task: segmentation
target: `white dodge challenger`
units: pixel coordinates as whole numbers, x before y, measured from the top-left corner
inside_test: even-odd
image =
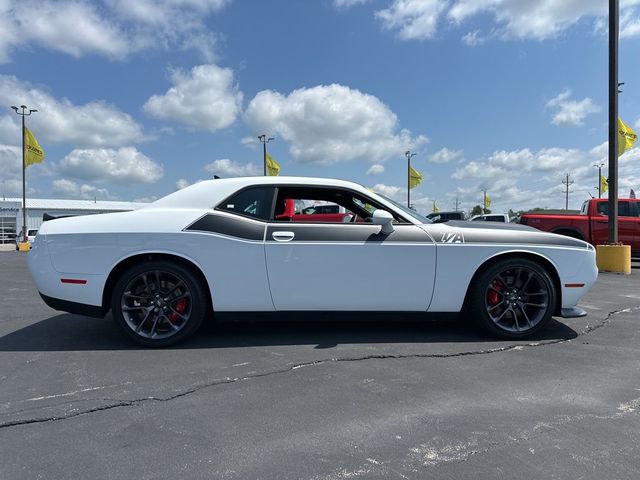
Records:
[[[134,341],[147,346],[168,346],[189,337],[214,312],[291,312],[314,311],[464,312],[501,338],[523,338],[541,329],[553,316],[574,317],[586,314],[576,306],[597,278],[594,247],[585,242],[519,225],[476,223],[457,221],[435,224],[410,209],[354,183],[338,180],[296,177],[259,177],[207,180],[173,193],[137,211],[55,219],[43,224],[28,255],[29,266],[41,296],[49,307],[71,313],[103,317],[111,310],[115,320]]]

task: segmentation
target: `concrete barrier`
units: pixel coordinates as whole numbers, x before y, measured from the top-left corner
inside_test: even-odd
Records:
[[[610,272],[627,274],[631,274],[631,249],[630,245],[596,245],[596,260],[599,271],[604,272]]]

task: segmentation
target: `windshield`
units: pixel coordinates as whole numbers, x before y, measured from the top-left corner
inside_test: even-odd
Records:
[[[383,198],[390,203],[402,211],[417,219],[422,223],[433,223],[431,220],[415,211],[415,210],[410,209],[403,205],[391,199],[386,196],[376,192],[376,194]]]

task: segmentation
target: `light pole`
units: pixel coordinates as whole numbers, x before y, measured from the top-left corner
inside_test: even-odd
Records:
[[[25,133],[25,117],[38,111],[35,109],[30,109],[25,105],[20,105],[21,113],[17,106],[10,106],[16,113],[22,117],[22,182],[23,198],[22,207],[23,217],[22,234],[23,242],[28,242],[26,219],[26,183],[25,179],[26,165]]]
[[[407,163],[408,161],[407,168],[407,208],[411,208],[410,200],[411,180],[411,158],[417,154],[415,153],[411,153],[409,150],[405,152],[405,156],[407,157]]]
[[[599,163],[601,164],[596,164],[592,165],[597,168],[598,168],[598,198],[601,198],[601,193],[602,185],[601,180],[602,176],[601,174],[602,168],[604,165],[604,163]]]
[[[272,137],[267,138],[266,134],[263,134],[258,136],[259,141],[263,144],[263,175],[266,176],[267,174],[267,157],[266,144],[275,139]]]
[[[618,99],[618,47],[619,25],[619,0],[609,0],[609,53],[609,83],[608,87],[609,99],[608,124],[608,244],[616,244],[618,240],[618,207],[617,203],[618,193]]]

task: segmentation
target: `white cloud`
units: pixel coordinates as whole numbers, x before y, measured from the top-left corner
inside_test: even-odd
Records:
[[[607,13],[606,8],[606,3],[596,0],[568,0],[553,2],[542,0],[519,1],[515,0],[457,0],[451,8],[448,14],[449,18],[456,22],[461,22],[475,15],[486,13],[493,14],[498,24],[502,25],[506,36],[517,38],[530,38],[543,39],[552,38],[585,16],[603,15]]]
[[[180,190],[185,188],[191,185],[199,183],[203,181],[205,181],[205,179],[197,179],[196,181],[192,182],[186,179],[182,178],[178,180],[175,182],[176,190]]]
[[[0,170],[2,173],[2,179],[13,178],[17,178],[21,175],[22,155],[21,147],[10,145],[6,145],[0,144]]]
[[[147,203],[151,203],[156,201],[159,197],[155,195],[151,195],[151,196],[140,197],[138,198],[134,198],[133,202]]]
[[[3,115],[5,116],[0,116],[0,144],[4,144],[19,145],[21,140],[20,131],[20,127],[17,122],[8,115]]]
[[[190,184],[190,182],[186,179],[182,178],[177,180],[175,185],[177,190],[180,190],[185,188],[189,186]]]
[[[380,183],[375,185],[371,189],[376,193],[381,194],[394,200],[406,206],[407,198],[407,190],[406,186],[402,187]],[[433,199],[425,195],[418,190],[412,190],[410,199],[412,207],[421,213],[427,212],[431,212]]]
[[[205,171],[224,177],[254,176],[263,174],[261,167],[253,163],[243,164],[227,159],[219,159],[207,164],[204,168]]]
[[[88,184],[79,184],[71,180],[62,178],[52,181],[53,193],[60,196],[87,199],[114,200],[118,198],[111,194],[107,189],[98,187]]]
[[[406,201],[406,187],[401,187],[383,184],[375,184],[371,189],[373,192],[378,193],[393,199],[400,201],[404,198]]]
[[[245,136],[247,137],[243,137],[240,141],[241,144],[246,147],[252,149],[256,149],[258,146],[259,141],[257,137],[251,136]]]
[[[385,169],[383,165],[379,164],[375,164],[371,166],[370,166],[366,173],[368,175],[377,175],[383,173]]]
[[[245,113],[247,123],[251,126],[254,132],[266,132],[290,143],[290,154],[297,160],[304,163],[330,164],[343,161],[362,159],[372,162],[380,162],[395,157],[400,158],[407,149],[413,150],[427,143],[427,138],[421,135],[415,137],[407,130],[398,130],[398,119],[390,109],[376,97],[339,84],[333,84],[295,90],[288,95],[270,90],[261,91],[252,99]]]
[[[20,82],[15,76],[0,75],[0,105],[18,105],[25,104],[30,108],[34,108],[39,111],[28,118],[28,124],[37,136],[40,143],[70,143],[75,146],[88,147],[119,146],[139,142],[146,139],[141,126],[133,120],[131,116],[104,102],[95,101],[80,105],[76,105],[66,98],[56,99],[45,91],[26,82]],[[0,118],[0,136],[13,135],[17,145],[20,141],[18,121],[18,115],[11,113]],[[13,122],[14,128],[9,127],[8,122]]]
[[[431,38],[436,34],[438,22],[444,11],[448,3],[443,0],[394,0],[388,8],[378,11],[374,14],[382,23],[384,29],[391,30],[396,30],[399,38],[405,40],[411,40],[415,39],[420,40]]]
[[[34,45],[58,51],[77,57],[90,53],[99,54],[114,58],[122,58],[129,49],[128,43],[121,29],[111,22],[101,18],[95,6],[85,2],[39,0],[40,1],[5,1],[0,2],[0,42],[0,63],[8,62],[12,51],[25,45]]]
[[[64,0],[1,0],[0,5],[0,63],[8,62],[14,51],[35,46],[64,53],[76,57],[92,54],[100,55],[115,59],[123,59],[134,53],[154,49],[196,49],[212,62],[216,36],[208,32],[205,19],[228,4],[228,0],[105,0],[101,3],[95,2]]]
[[[368,0],[333,0],[333,5],[337,8],[347,8],[360,4],[365,4],[363,3],[370,1]]]
[[[622,12],[622,15],[620,17],[620,22],[619,29],[620,38],[635,38],[640,37],[640,12],[634,9],[629,9]]]
[[[8,145],[0,143],[0,190],[0,194],[4,193],[9,196],[22,196],[22,150],[20,146],[12,145]],[[27,190],[33,193],[33,189],[29,188],[29,179],[35,176],[42,176],[47,169],[46,162],[45,163],[32,165],[28,167],[27,174]]]
[[[163,167],[153,161],[134,147],[125,147],[117,149],[75,149],[59,162],[57,169],[60,173],[74,178],[104,182],[111,182],[120,184],[143,183],[152,183],[160,179],[163,175]]]
[[[551,147],[533,151],[527,148],[511,151],[497,151],[485,159],[470,162],[454,172],[451,178],[463,180],[465,187],[457,190],[465,204],[475,205],[481,202],[480,190],[486,188],[492,199],[492,208],[496,211],[505,211],[510,208],[516,209],[537,207],[554,208],[564,208],[564,186],[561,182],[567,172],[575,183],[571,187],[570,208],[578,208],[584,200],[597,193],[597,171],[592,165],[607,162],[607,141],[588,150],[570,149]],[[637,170],[637,162],[640,158],[640,149],[634,148],[620,158],[620,194],[626,195],[629,188],[640,185],[640,175]]]
[[[486,41],[486,37],[483,36],[481,30],[475,30],[469,32],[462,37],[461,40],[465,45],[473,47],[481,44]]]
[[[173,71],[171,78],[173,86],[163,95],[153,95],[145,104],[143,108],[149,114],[157,118],[172,120],[200,130],[215,131],[230,126],[235,120],[241,109],[243,96],[234,82],[234,75],[231,69],[210,64],[193,67],[189,73],[178,70]]]
[[[463,151],[461,150],[451,150],[445,147],[444,147],[429,157],[428,161],[434,163],[448,163],[452,161],[460,159],[462,157]]]
[[[563,125],[582,126],[587,115],[600,112],[601,108],[593,102],[591,98],[587,97],[579,101],[571,100],[571,91],[567,89],[546,103],[547,108],[555,109],[552,120],[553,125]]]
[[[488,16],[493,17],[495,24],[488,36],[483,36],[479,30],[470,31],[462,37],[462,42],[470,46],[475,46],[493,37],[543,40],[556,37],[583,19],[588,19],[593,22],[597,30],[603,31],[602,25],[607,16],[607,2],[600,0],[560,0],[556,1],[544,0],[389,0],[388,7],[375,12],[376,18],[381,21],[384,29],[396,31],[399,38],[405,40],[421,40],[433,38],[437,34],[439,26],[447,19],[450,25],[458,26],[477,17]],[[621,38],[640,37],[640,15],[635,6],[640,4],[640,0],[621,0],[620,33]]]

